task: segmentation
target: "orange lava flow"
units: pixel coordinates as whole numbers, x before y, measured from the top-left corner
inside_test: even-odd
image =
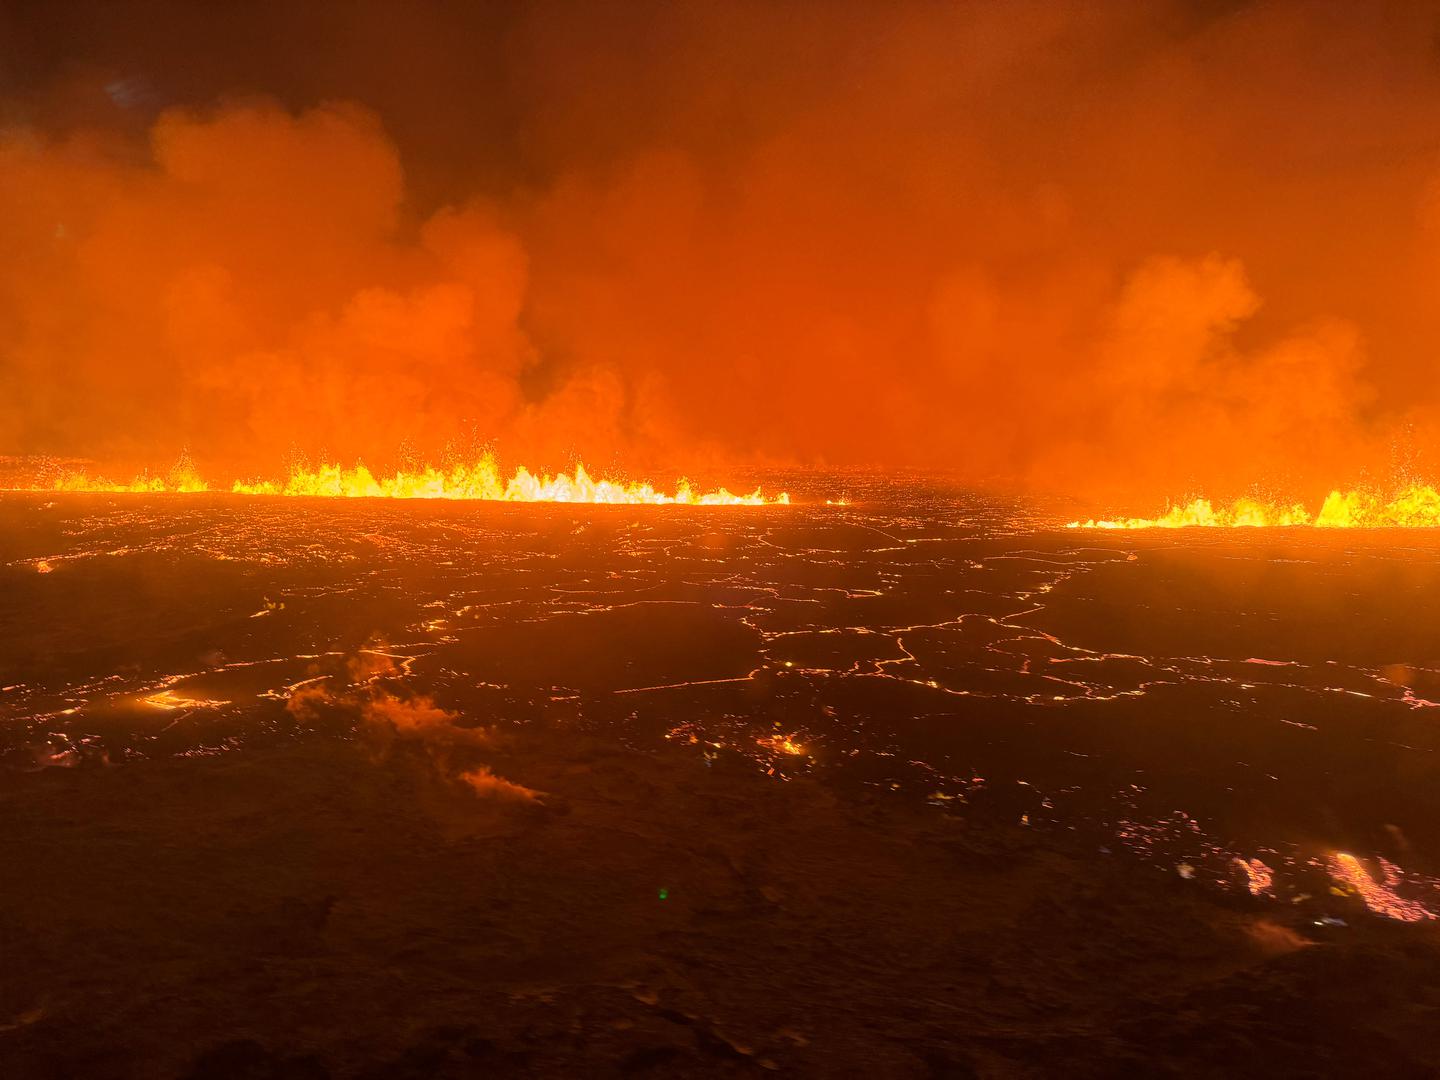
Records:
[[[790,736],[786,736],[776,735],[757,739],[757,745],[776,752],[794,756],[799,756],[806,752],[804,746],[797,742]]]
[[[1400,897],[1392,889],[1401,882],[1399,870],[1385,860],[1380,860],[1386,879],[1383,884],[1374,880],[1356,857],[1348,853],[1337,852],[1329,860],[1330,876],[1343,890],[1357,895],[1370,911],[1400,921],[1413,922],[1437,918],[1432,911],[1418,902]]]
[[[1274,885],[1274,874],[1271,868],[1258,858],[1245,859],[1236,857],[1234,861],[1244,878],[1247,889],[1253,896],[1260,896],[1269,892]]]
[[[446,469],[427,466],[377,476],[361,463],[351,467],[327,464],[314,468],[296,468],[283,480],[236,481],[228,490],[235,495],[298,497],[480,500],[504,502],[721,506],[789,505],[787,493],[768,498],[758,489],[748,494],[735,494],[722,487],[714,492],[697,492],[686,479],[680,479],[670,493],[645,482],[593,478],[581,464],[572,473],[536,474],[521,465],[509,477],[502,473],[494,457],[487,454],[472,464],[458,464]],[[128,483],[119,483],[81,473],[68,474],[49,485],[35,485],[21,490],[111,494],[124,493],[156,494],[206,492],[212,490],[187,461],[163,477],[142,476]]]
[[[1362,490],[1332,490],[1313,515],[1302,503],[1279,503],[1250,498],[1238,499],[1228,505],[1215,505],[1209,499],[1197,498],[1186,504],[1173,506],[1156,518],[1094,519],[1070,522],[1068,528],[1120,530],[1202,527],[1298,527],[1375,529],[1380,528],[1440,528],[1440,491],[1428,484],[1413,484],[1388,497]]]

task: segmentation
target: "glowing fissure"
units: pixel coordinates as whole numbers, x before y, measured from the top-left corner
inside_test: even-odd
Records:
[[[670,493],[645,482],[593,478],[582,464],[577,464],[573,473],[537,474],[520,465],[507,479],[493,456],[487,455],[471,464],[458,464],[446,469],[428,466],[377,476],[361,463],[350,467],[327,463],[314,468],[296,467],[285,480],[236,481],[228,490],[235,495],[258,496],[481,500],[502,502],[724,506],[789,505],[786,492],[768,499],[759,488],[748,494],[735,494],[722,487],[714,492],[698,492],[682,477]],[[38,484],[16,490],[112,494],[126,493],[149,494],[199,493],[213,490],[187,460],[163,477],[145,475],[125,484],[79,472],[68,474],[48,485]]]
[[[1228,505],[1216,505],[1206,498],[1197,498],[1183,505],[1175,505],[1156,518],[1125,518],[1072,521],[1067,527],[1109,530],[1208,527],[1440,528],[1440,491],[1428,484],[1411,484],[1390,497],[1359,489],[1347,491],[1332,490],[1314,515],[1301,503],[1285,503],[1241,497]]]
[[[188,454],[183,454],[165,476],[153,476],[145,473],[128,482],[114,482],[102,477],[95,477],[81,471],[73,471],[58,478],[48,485],[38,484],[19,490],[52,490],[58,492],[117,494],[122,493],[202,493],[210,490],[209,485],[200,474]]]

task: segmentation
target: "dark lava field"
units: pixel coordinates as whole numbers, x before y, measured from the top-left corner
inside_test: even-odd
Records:
[[[1440,997],[1440,728],[1440,537],[1427,531],[1189,530],[1123,533],[1065,529],[1062,514],[920,481],[827,477],[789,506],[686,508],[181,496],[0,495],[0,1072],[13,1076],[378,1077],[526,1075],[1319,1075],[1348,1069],[1431,1076],[1440,1063],[1431,1033]]]

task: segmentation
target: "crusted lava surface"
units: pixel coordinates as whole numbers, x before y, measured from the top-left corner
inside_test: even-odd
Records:
[[[1153,1072],[1285,1076],[1349,1069],[1425,1075],[1440,1068],[1430,1034],[1440,976],[1435,702],[1440,700],[1440,538],[1426,534],[1213,531],[1104,535],[1054,527],[1058,517],[973,495],[849,477],[850,506],[797,505],[735,508],[530,507],[186,496],[8,496],[0,501],[0,1068],[14,1076],[393,1077],[550,1074],[1111,1075]]]

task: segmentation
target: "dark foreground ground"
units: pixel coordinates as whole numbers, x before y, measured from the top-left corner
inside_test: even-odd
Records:
[[[1435,1075],[1439,1071],[1440,935],[1434,922],[1407,925],[1359,917],[1343,930],[1316,928],[1306,908],[1227,895],[1135,861],[1067,850],[1064,840],[1016,826],[978,826],[924,805],[879,795],[842,797],[804,778],[784,785],[674,750],[644,755],[604,741],[532,731],[486,754],[497,773],[545,793],[540,803],[477,794],[438,771],[421,746],[393,748],[378,762],[372,745],[326,740],[226,755],[8,775],[0,793],[0,1075],[11,1077],[397,1078],[531,1075],[1116,1076]]]
[[[1065,529],[1027,509],[927,484],[833,477],[792,506],[730,510],[196,498],[0,496],[0,1077],[258,1080],[397,1077],[795,1074],[799,1076],[1440,1075],[1440,533],[1207,530],[1116,535]]]

